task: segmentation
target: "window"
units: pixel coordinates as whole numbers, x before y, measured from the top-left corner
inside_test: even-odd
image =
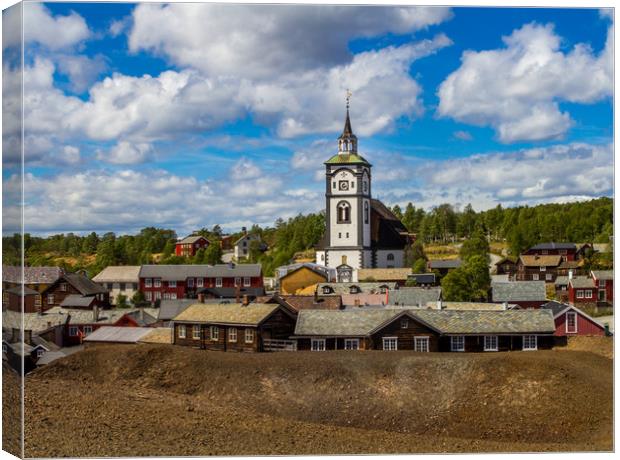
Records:
[[[161,299],[161,293],[160,291],[156,291],[155,293],[154,291],[154,300],[158,300]]]
[[[390,261],[394,261],[394,254],[390,253],[388,254],[387,255],[387,260]]]
[[[566,291],[567,290],[567,286],[566,285],[562,285],[561,288],[562,291]]]
[[[429,352],[429,338],[427,337],[414,337],[414,347],[415,351],[420,352]]]
[[[154,280],[154,287],[161,287],[161,279],[157,278],[155,279]]]
[[[349,232],[346,232],[346,238],[349,238]]]
[[[170,293],[170,299],[175,300],[177,299],[177,294],[175,293]]]
[[[254,341],[254,330],[249,328],[246,328],[245,331],[245,343],[253,343]]]
[[[341,201],[337,206],[337,223],[350,223],[351,219],[351,211],[350,204],[345,201]]]
[[[92,326],[88,325],[87,325],[83,327],[83,330],[84,336],[87,336],[93,332],[93,330]]]
[[[216,287],[222,287],[222,278],[220,277],[218,278],[216,278],[216,282],[215,283]]]
[[[146,278],[145,281],[145,287],[149,288],[152,287],[152,279],[150,278]]]
[[[599,280],[599,288],[605,288],[606,286],[606,280]]]
[[[186,326],[184,325],[179,325],[178,328],[178,337],[181,338],[186,338]]]
[[[228,332],[228,341],[231,342],[237,342],[237,329],[235,328],[230,328]]]
[[[360,293],[360,290],[358,286],[350,286],[349,291],[350,294],[356,294]]]
[[[551,274],[546,274],[545,278],[547,281],[551,281],[553,277],[553,275]]]
[[[174,281],[168,281],[168,287],[172,288],[176,288],[177,287],[177,283],[175,279]]]
[[[484,351],[498,351],[498,336],[484,336]]]
[[[243,283],[244,287],[249,287],[251,284],[251,278],[249,277],[244,277]]]
[[[545,272],[546,270],[546,266],[540,266],[540,272]]]
[[[132,288],[134,291],[138,289],[138,283],[132,283]]]
[[[50,305],[54,304],[54,295],[52,294],[48,294],[47,297],[47,303]]]
[[[120,291],[125,291],[126,287],[126,283],[120,283],[119,287],[120,289]]]
[[[77,326],[70,326],[69,329],[69,336],[71,336],[73,337],[78,335],[78,331],[79,331]]]
[[[45,350],[41,348],[39,348],[38,350],[37,348],[37,352],[36,354],[37,358],[41,358],[45,352]]]
[[[567,250],[559,250],[559,254],[562,255],[567,255]]]
[[[408,318],[402,318],[401,321],[401,328],[403,329],[407,329],[408,327]]]
[[[543,255],[548,255],[548,250],[542,250],[541,253]]]
[[[533,335],[527,335],[523,336],[523,350],[537,350],[537,336]]]
[[[393,351],[397,350],[397,340],[399,340],[395,337],[384,337],[383,340],[383,350],[389,351]]]
[[[451,339],[451,351],[456,352],[458,352],[465,351],[465,337],[463,336],[452,336]]]
[[[330,294],[331,292],[331,288],[328,286],[324,286],[323,289],[323,294]]]
[[[200,325],[194,325],[193,328],[193,339],[198,340],[201,338],[201,330]]]
[[[204,285],[204,279],[202,278],[198,278],[197,281],[197,287],[203,287]]]
[[[539,280],[539,275],[537,274],[532,274],[532,280],[537,281]]]
[[[211,340],[215,341],[219,340],[219,328],[216,326],[210,326],[210,336]]]
[[[41,305],[41,295],[36,295],[35,298],[34,303],[35,307],[40,307]]]
[[[364,204],[364,223],[367,224],[369,223],[369,206],[367,201],[365,201]],[[365,183],[364,185],[366,185]]]
[[[591,298],[592,296],[592,290],[585,290],[585,298]]]
[[[567,312],[566,315],[566,333],[577,333],[577,313],[575,312]]]
[[[359,348],[359,339],[345,339],[344,346],[345,350],[358,350]]]
[[[234,281],[234,285],[235,287],[237,286],[241,286],[241,278],[239,277],[235,277]]]
[[[145,300],[150,301],[152,300],[152,293],[150,291],[146,291],[148,292],[145,292]]]
[[[347,257],[346,255],[342,255],[341,258],[341,263],[342,265],[346,265],[347,263]]]
[[[577,290],[576,292],[576,296],[578,299],[582,299],[584,297],[584,293],[583,290]]]
[[[193,288],[194,286],[194,278],[188,278],[187,282],[187,286]]]
[[[63,292],[67,290],[67,284],[65,283],[61,283],[60,286],[60,291],[64,291]]]
[[[325,351],[326,348],[325,339],[311,339],[311,350],[314,351]]]

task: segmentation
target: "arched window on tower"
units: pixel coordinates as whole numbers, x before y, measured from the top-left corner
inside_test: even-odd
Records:
[[[369,222],[369,206],[367,201],[365,201],[364,204],[364,220],[365,224],[368,224]]]
[[[390,261],[394,261],[394,254],[390,253],[388,254],[387,255],[387,260]]]
[[[345,201],[340,201],[337,206],[337,223],[350,223],[351,219],[351,211],[350,204]]]

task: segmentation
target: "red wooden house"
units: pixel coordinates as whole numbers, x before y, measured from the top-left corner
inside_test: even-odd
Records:
[[[556,329],[553,336],[559,337],[582,336],[601,336],[605,335],[605,327],[585,313],[574,306],[552,301],[542,306],[545,308],[552,310]]]
[[[613,306],[613,270],[593,270],[591,273],[592,278],[596,287],[597,295],[597,302],[599,306],[606,305]]]
[[[198,235],[193,235],[184,238],[176,243],[175,248],[175,254],[178,256],[189,257],[193,257],[199,249],[203,249],[207,247],[210,243],[205,237]]]
[[[570,305],[580,307],[597,308],[597,286],[592,278],[584,277],[575,277],[569,279],[568,290],[568,300]]]
[[[143,265],[140,270],[139,277],[139,290],[144,293],[146,300],[153,303],[163,299],[170,300],[188,298],[197,298],[199,292],[209,291],[206,296],[234,298],[237,292],[244,294],[250,291],[254,292],[258,295],[263,295],[264,291],[261,264],[219,264],[214,266],[208,265]]]
[[[564,259],[571,261],[577,259],[577,246],[573,243],[564,243],[549,242],[545,243],[541,243],[534,246],[523,252],[522,255],[537,255],[541,256],[550,255],[558,255],[563,256]]]

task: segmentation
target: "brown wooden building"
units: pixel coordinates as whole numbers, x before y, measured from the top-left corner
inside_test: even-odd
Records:
[[[394,309],[385,308],[370,310],[303,310],[299,314],[294,337],[297,341],[297,350],[325,351],[330,350],[383,350],[387,351],[408,350],[421,352],[442,351],[465,352],[523,350],[534,350],[552,347],[555,328],[552,313],[547,310],[462,311]]]
[[[42,309],[45,310],[57,306],[61,306],[66,299],[72,303],[71,308],[82,308],[92,310],[93,305],[100,309],[106,309],[110,308],[109,293],[104,287],[94,282],[84,275],[71,273],[73,274],[64,274],[50,286],[43,294]],[[83,298],[83,302],[75,302],[79,297]]]
[[[241,351],[254,352],[267,350],[276,341],[281,342],[288,341],[294,330],[296,318],[294,313],[278,304],[193,304],[173,319],[173,341],[174,345],[188,346],[210,350],[227,351]]]

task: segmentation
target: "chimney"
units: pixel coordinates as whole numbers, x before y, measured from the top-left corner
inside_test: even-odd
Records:
[[[442,301],[442,299],[438,299],[436,303],[436,306],[437,310],[442,310],[443,306]]]
[[[99,306],[95,305],[93,307],[93,322],[95,323],[97,322],[99,317],[98,307]]]
[[[204,293],[199,293],[198,296],[198,302],[200,303],[204,303],[205,299],[205,297]]]
[[[247,229],[244,225],[242,228],[242,230],[241,228],[243,234],[246,235],[247,235]]]
[[[245,306],[247,306],[249,304],[249,300],[247,295],[243,295],[242,301],[242,305]]]
[[[144,309],[145,308],[141,307],[139,309],[139,317],[141,321],[144,321]]]
[[[571,268],[568,272],[568,279],[571,280],[573,279],[573,271]]]
[[[240,286],[236,286],[235,289],[235,297],[236,303],[240,303]]]
[[[508,305],[507,301],[504,301],[502,304],[502,306],[503,310],[507,310],[508,309]]]

